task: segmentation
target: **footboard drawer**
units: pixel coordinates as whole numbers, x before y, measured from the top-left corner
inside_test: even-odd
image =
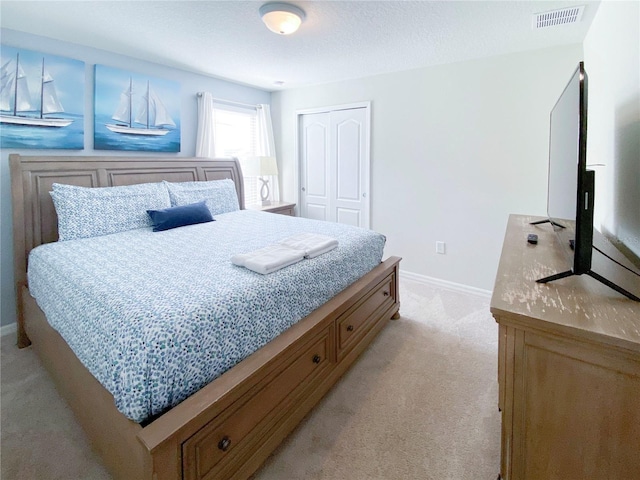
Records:
[[[383,280],[369,295],[364,298],[342,315],[338,320],[338,359],[340,360],[353,346],[357,344],[376,323],[382,318],[382,314],[395,302],[396,289],[395,287],[396,277],[394,272]]]
[[[234,404],[183,443],[183,479],[188,480],[197,480],[230,478],[234,472],[231,466],[242,464],[241,456],[250,457],[261,437],[266,435],[287,413],[286,405],[293,402],[324,377],[323,373],[331,368],[331,356],[333,326],[329,326],[290,355],[272,374],[265,377],[255,394],[241,400],[245,403]]]

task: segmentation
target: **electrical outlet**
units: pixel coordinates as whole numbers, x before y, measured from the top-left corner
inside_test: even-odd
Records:
[[[445,242],[441,241],[436,241],[436,253],[441,254],[445,254],[446,252],[446,246]]]

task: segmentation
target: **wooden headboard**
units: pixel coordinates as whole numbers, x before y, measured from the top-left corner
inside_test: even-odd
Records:
[[[58,237],[56,212],[49,192],[53,183],[59,183],[90,187],[103,187],[155,182],[166,180],[171,182],[204,181],[230,178],[235,182],[240,208],[244,210],[244,188],[241,168],[237,159],[213,159],[174,157],[151,157],[23,156],[12,153],[9,157],[10,164],[12,192],[15,281],[18,289],[26,283],[27,259],[30,251],[38,245],[57,241]]]

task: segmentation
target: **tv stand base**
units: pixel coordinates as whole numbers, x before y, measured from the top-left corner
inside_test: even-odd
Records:
[[[640,298],[628,291],[595,272],[591,270],[585,273],[621,294],[633,300],[640,302]],[[569,270],[564,272],[559,273],[536,280],[537,283],[546,283],[563,278],[571,276],[576,275],[573,271]]]
[[[562,228],[566,228],[566,227],[560,224],[549,219],[543,219],[545,220],[533,221],[535,222],[530,222],[530,225],[537,225],[542,224],[549,223],[556,227]]]
[[[536,280],[537,283],[545,283],[574,275],[576,275],[570,270],[568,271],[562,272]]]

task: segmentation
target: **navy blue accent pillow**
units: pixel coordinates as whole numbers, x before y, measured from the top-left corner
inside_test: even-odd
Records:
[[[158,210],[146,210],[153,224],[153,232],[163,231],[183,226],[209,222],[214,220],[209,209],[204,200],[197,203]]]

